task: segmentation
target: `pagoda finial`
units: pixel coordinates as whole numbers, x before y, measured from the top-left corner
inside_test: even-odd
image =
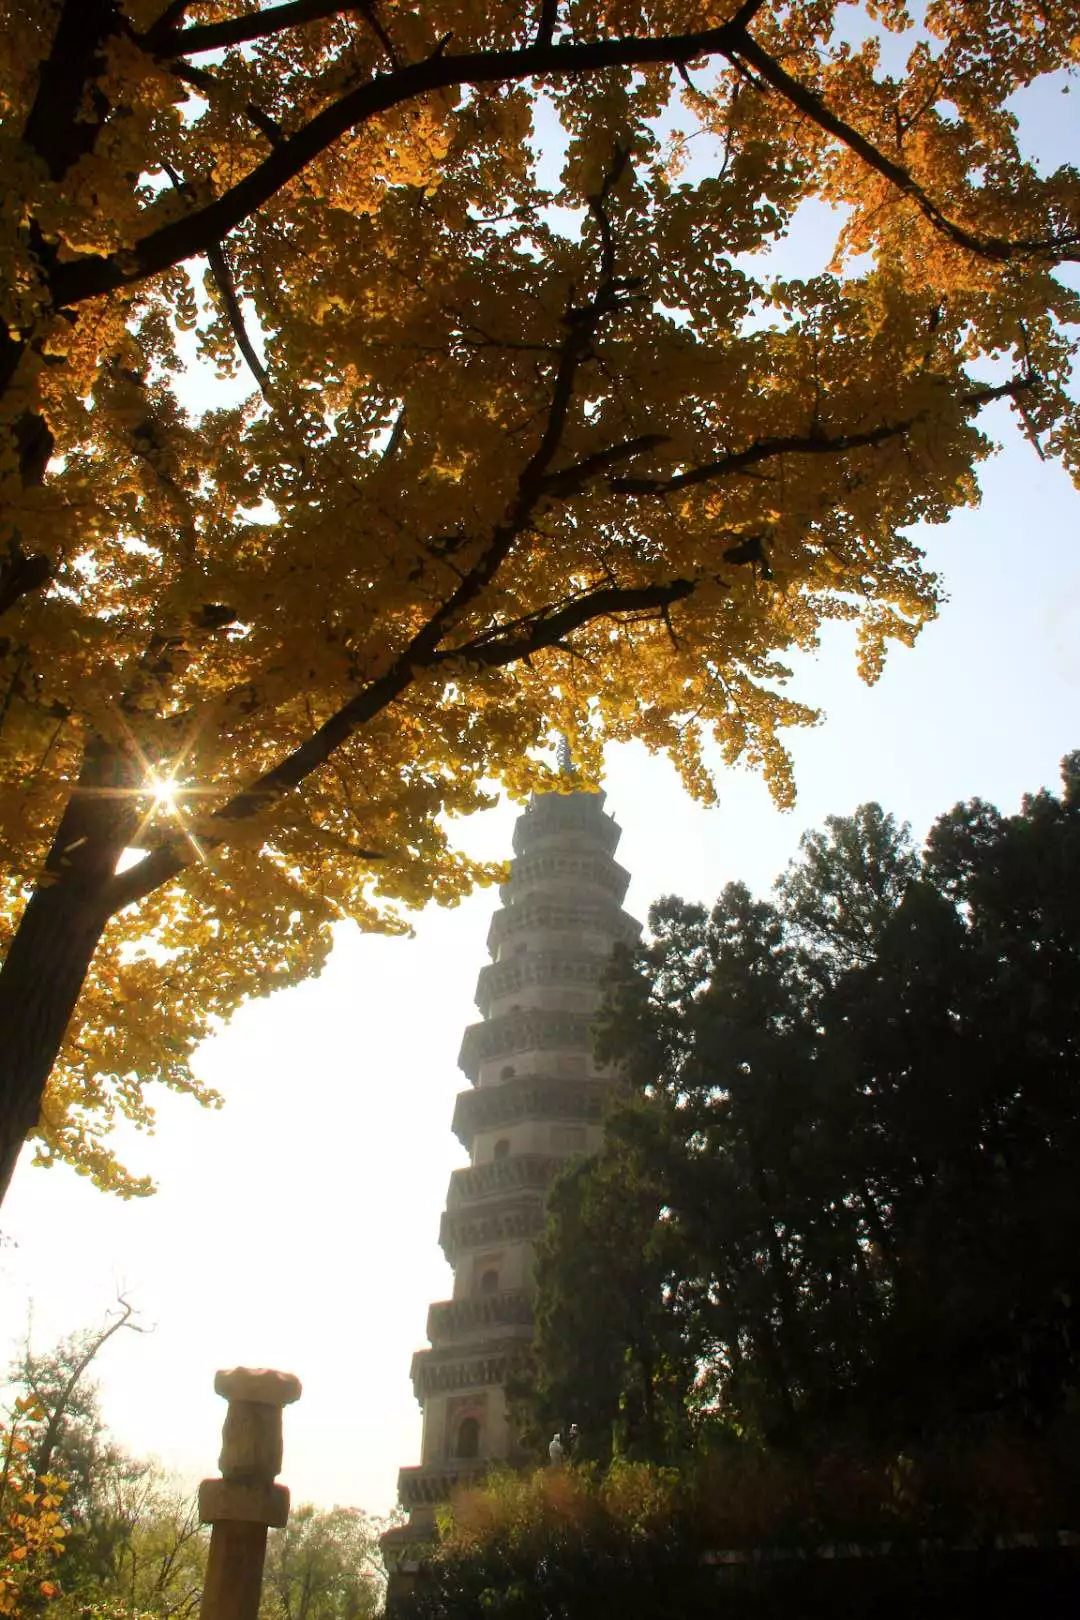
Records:
[[[569,741],[565,733],[560,733],[557,749],[557,763],[559,772],[564,775],[572,775],[574,770]]]

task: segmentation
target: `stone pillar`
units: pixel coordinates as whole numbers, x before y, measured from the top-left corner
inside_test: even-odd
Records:
[[[257,1620],[268,1528],[284,1528],[289,1515],[289,1490],[275,1481],[282,1464],[282,1408],[300,1398],[301,1384],[293,1375],[272,1370],[239,1368],[217,1372],[213,1388],[228,1402],[219,1461],[220,1478],[203,1480],[199,1488],[199,1519],[213,1527],[201,1608],[201,1620]]]

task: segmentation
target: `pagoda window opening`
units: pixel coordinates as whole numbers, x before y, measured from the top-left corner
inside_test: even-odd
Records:
[[[455,1454],[460,1459],[476,1459],[479,1455],[479,1449],[480,1429],[478,1420],[474,1417],[468,1415],[460,1423],[457,1432]]]
[[[489,1268],[482,1273],[480,1280],[480,1292],[484,1295],[490,1295],[499,1291],[499,1275],[497,1269]]]
[[[501,1080],[507,1080],[514,1077],[516,1073],[515,1067],[511,1063],[503,1066],[501,1073]]]
[[[510,1141],[506,1138],[502,1138],[495,1142],[493,1156],[495,1160],[500,1160],[506,1158],[510,1152]]]

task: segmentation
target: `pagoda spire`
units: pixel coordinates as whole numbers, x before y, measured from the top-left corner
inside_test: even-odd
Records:
[[[464,1033],[458,1062],[471,1085],[458,1096],[452,1125],[471,1162],[451,1176],[439,1239],[455,1276],[452,1297],[429,1307],[428,1348],[417,1351],[412,1362],[413,1388],[424,1415],[421,1462],[399,1472],[399,1497],[410,1521],[388,1533],[383,1546],[398,1587],[434,1530],[435,1512],[454,1486],[479,1476],[495,1462],[512,1466],[534,1461],[521,1447],[508,1406],[507,1386],[532,1341],[535,1241],[543,1226],[547,1186],[568,1158],[600,1148],[604,1110],[617,1076],[593,1054],[592,1027],[614,947],[636,942],[641,927],[622,907],[630,876],[613,858],[621,831],[604,809],[604,793],[580,790],[535,795],[515,825],[510,872],[488,934],[489,961],[480,972],[475,996],[480,1016]],[[566,737],[559,744],[559,771],[573,770]]]

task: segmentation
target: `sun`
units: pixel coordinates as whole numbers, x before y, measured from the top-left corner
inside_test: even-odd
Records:
[[[156,823],[159,836],[166,830],[160,824],[171,819],[177,826],[200,862],[207,858],[188,821],[188,811],[192,797],[205,790],[182,784],[174,773],[162,775],[147,767],[140,787],[134,790],[142,799],[143,810],[140,821],[131,841],[131,850],[141,850],[144,838]]]
[[[174,777],[161,778],[151,773],[147,783],[147,787],[155,808],[163,813],[175,813],[178,807],[177,800],[179,789]]]

